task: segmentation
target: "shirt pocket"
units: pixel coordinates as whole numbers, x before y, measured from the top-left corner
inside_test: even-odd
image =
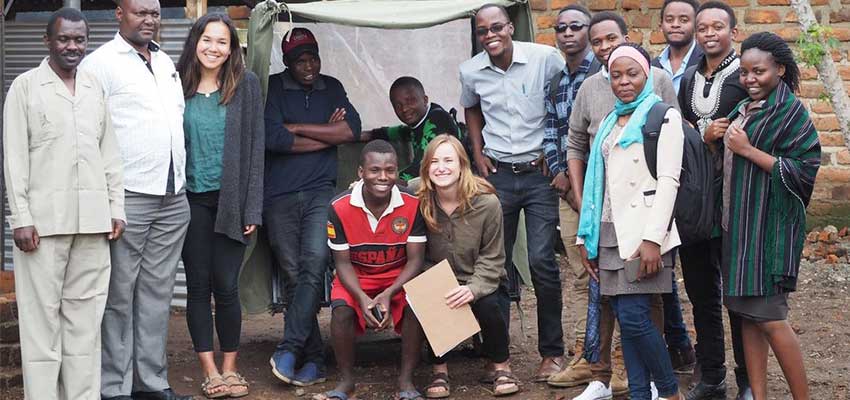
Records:
[[[544,99],[546,94],[542,91],[538,91],[522,95],[518,105],[518,110],[523,120],[531,122],[538,121],[545,117],[546,112]]]
[[[62,123],[57,116],[40,107],[36,107],[31,115],[29,123],[30,127],[29,148],[34,149],[45,145],[53,141],[61,136],[61,132],[58,127]]]

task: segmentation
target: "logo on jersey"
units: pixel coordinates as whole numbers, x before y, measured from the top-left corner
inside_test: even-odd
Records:
[[[327,223],[327,234],[329,239],[336,239],[336,234],[334,225],[329,221]]]
[[[396,217],[392,222],[391,226],[393,231],[397,234],[403,234],[407,229],[409,225],[409,220],[405,217]]]

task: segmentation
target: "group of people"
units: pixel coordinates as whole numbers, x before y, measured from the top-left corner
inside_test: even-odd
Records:
[[[623,17],[570,4],[559,12],[555,25],[557,48],[512,40],[514,27],[504,7],[484,4],[474,16],[474,35],[484,50],[459,66],[466,133],[443,107],[429,101],[422,83],[413,77],[399,77],[390,88],[389,101],[403,125],[366,131],[340,80],[322,74],[318,42],[309,30],[296,27],[282,44],[285,71],[269,77],[266,99],[257,76],[245,68],[235,25],[227,16],[209,13],[192,26],[177,67],[154,40],[160,25],[159,0],[119,0],[116,15],[120,28],[114,39],[85,57],[89,28],[81,11],[65,8],[52,14],[44,34],[49,57],[13,81],[4,110],[4,168],[13,228],[25,395],[33,399],[191,399],[169,389],[166,354],[170,302],[179,258],[185,265],[188,295],[186,320],[203,377],[201,391],[206,398],[243,397],[251,391],[237,364],[242,318],[237,281],[250,238],[261,225],[287,287],[283,337],[270,360],[272,375],[287,383],[303,387],[327,380],[324,349],[317,318],[329,261],[336,267],[331,292],[331,341],[339,373],[338,385],[315,398],[345,400],[355,396],[355,338],[367,330],[392,328],[403,337],[396,399],[448,398],[452,393],[447,361],[428,350],[432,378],[421,393],[412,380],[424,342],[423,332],[404,295],[403,284],[433,264],[448,259],[461,286],[444,295],[449,308],[470,306],[482,329],[482,351],[491,363],[484,377],[496,397],[518,393],[520,381],[511,370],[506,263],[510,262],[522,210],[537,309],[539,366],[530,379],[557,387],[588,386],[575,400],[599,400],[626,393],[633,399],[725,399],[727,393],[722,305],[728,308],[739,399],[767,399],[767,351],[773,349],[795,400],[809,398],[801,350],[787,320],[788,294],[796,288],[807,208],[820,160],[818,137],[806,110],[793,93],[799,88],[799,71],[788,45],[774,33],[754,33],[735,52],[736,19],[731,7],[720,1],[665,0],[660,24],[668,45],[656,59],[630,40]],[[691,241],[677,222],[679,184],[689,171],[693,138],[711,158],[713,220],[711,236]],[[554,250],[558,224],[566,248],[576,339],[568,352],[564,343],[562,282]],[[336,194],[338,144],[364,141],[356,181],[346,192]],[[696,346],[688,338],[672,272],[677,252],[694,315]],[[400,160],[390,140],[412,143],[413,161]],[[684,395],[674,374],[694,371],[696,384]],[[216,333],[222,355],[218,365],[213,348]]]

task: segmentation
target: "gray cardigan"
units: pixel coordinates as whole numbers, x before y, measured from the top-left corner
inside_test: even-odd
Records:
[[[262,219],[265,141],[263,112],[264,106],[259,80],[254,73],[247,71],[237,88],[235,95],[227,105],[221,183],[217,216],[214,230],[244,244],[249,243],[249,238],[243,234],[243,226],[248,225],[262,225]]]

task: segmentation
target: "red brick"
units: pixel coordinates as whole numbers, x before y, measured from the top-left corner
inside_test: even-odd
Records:
[[[818,6],[827,5],[829,4],[829,0],[811,0],[810,3],[813,6]]]
[[[644,36],[642,31],[633,29],[629,31],[629,38],[631,42],[643,45]]]
[[[844,140],[841,133],[835,132],[818,132],[819,140],[822,147],[834,147],[845,146]]]
[[[641,13],[639,14],[635,14],[631,17],[630,21],[629,26],[633,28],[650,28],[654,27],[652,23],[653,23],[653,14],[645,14]]]
[[[617,8],[616,0],[595,0],[589,5],[589,9],[593,11],[609,10],[613,10]]]
[[[840,185],[832,188],[832,196],[831,196],[833,200],[842,200],[846,201],[846,200],[850,199],[850,185]]]
[[[824,167],[819,169],[817,176],[817,181],[844,182],[850,181],[850,168],[830,166],[831,167]]]
[[[839,40],[840,41],[850,41],[850,29],[846,28],[832,28],[831,36]]]
[[[555,25],[556,17],[552,15],[538,15],[536,18],[536,24],[539,29],[547,29],[551,28]]]
[[[838,10],[830,12],[830,23],[850,22],[850,8],[841,8]]]
[[[778,5],[790,5],[790,0],[758,0],[757,4],[763,6]]]
[[[750,0],[727,0],[726,3],[733,7],[743,7],[750,6]]]
[[[843,80],[850,80],[850,65],[838,65],[837,68],[840,75]]]
[[[648,7],[651,9],[660,9],[663,7],[664,1],[665,0],[648,0]]]
[[[801,32],[799,28],[795,27],[786,27],[775,30],[775,33],[788,42],[793,42],[797,41]]]
[[[535,36],[535,42],[539,44],[549,45],[551,46],[555,46],[555,38],[553,33],[549,32],[545,33],[540,33]]]
[[[249,19],[251,11],[250,7],[244,6],[231,6],[227,8],[227,12],[229,17],[234,20]]]
[[[551,0],[550,5],[551,9],[554,10],[558,10],[569,5],[575,4],[579,2],[576,0]]]
[[[798,16],[797,15],[795,11],[791,10],[785,16],[783,20],[784,22],[789,23],[795,23],[799,22]]]
[[[641,0],[623,0],[622,5],[621,7],[625,10],[637,10],[641,8]]]
[[[531,9],[535,11],[543,11],[547,10],[547,0],[531,0],[530,3]]]
[[[744,20],[746,24],[772,24],[780,22],[780,16],[778,11],[774,10],[762,10],[750,8],[746,12]]]
[[[738,43],[740,43],[747,39],[753,33],[745,29],[739,28],[737,35],[735,37],[734,41]]]
[[[811,111],[820,114],[829,114],[834,112],[832,106],[829,102],[823,101],[813,101],[810,107]]]
[[[825,88],[821,83],[817,82],[801,82],[800,89],[800,95],[805,98],[812,98],[816,99],[820,97],[825,92]]]
[[[650,37],[650,43],[653,44],[662,44],[666,43],[666,40],[662,32],[658,30],[656,30],[651,32]]]
[[[840,126],[837,117],[833,116],[819,117],[812,117],[816,129],[821,132],[830,131],[840,131]]]
[[[801,75],[802,80],[810,80],[817,79],[818,77],[818,73],[816,69],[811,67],[800,67]]]
[[[850,150],[846,149],[844,149],[836,153],[836,160],[838,164],[845,165],[850,165]]]
[[[842,2],[841,0],[842,4],[850,4],[850,0],[842,0]]]

